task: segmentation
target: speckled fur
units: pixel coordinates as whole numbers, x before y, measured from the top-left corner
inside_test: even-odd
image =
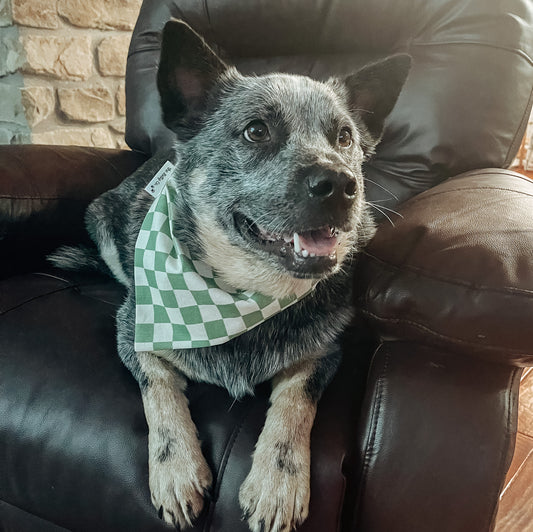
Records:
[[[158,81],[165,124],[176,133],[176,147],[169,153],[158,153],[116,188],[96,199],[87,210],[86,225],[106,266],[101,267],[128,287],[128,296],[117,313],[118,354],[140,384],[149,428],[150,487],[154,504],[163,520],[183,528],[189,526],[201,510],[203,494],[212,479],[201,453],[185,396],[186,379],[224,386],[235,399],[254,392],[255,385],[273,378],[271,407],[254,455],[253,467],[240,492],[241,505],[252,531],[290,531],[307,516],[309,495],[310,433],[318,400],[337,369],[340,357],[336,339],[352,318],[351,290],[352,270],[358,252],[373,234],[373,224],[364,200],[362,162],[370,156],[381,134],[384,119],[394,104],[409,68],[406,56],[398,56],[342,80],[314,81],[307,77],[279,74],[246,77],[223,63],[187,25],[173,20],[164,29]],[[143,189],[167,159],[177,165],[171,177],[177,189],[173,232],[193,253],[211,266],[222,279],[239,289],[254,290],[279,297],[291,292],[296,285],[307,286],[319,282],[310,295],[255,328],[225,344],[207,348],[138,353],[134,351],[135,305],[133,271],[133,255],[137,234],[153,199]],[[242,213],[274,232],[301,232],[330,224],[338,228],[337,264],[322,275],[297,274],[284,267],[279,258],[250,244],[235,227],[234,212]],[[356,183],[356,194],[348,209],[334,210],[316,208],[302,184],[310,167],[346,172]],[[57,251],[52,260],[61,267],[79,268],[85,255],[88,268],[97,265],[97,255],[70,248]],[[242,135],[247,125],[258,118],[269,125],[271,141],[252,145]],[[346,149],[336,142],[341,126],[350,128],[354,143]]]

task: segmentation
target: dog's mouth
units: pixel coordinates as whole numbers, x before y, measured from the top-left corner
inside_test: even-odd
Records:
[[[237,212],[234,217],[236,227],[243,238],[257,249],[279,258],[284,268],[297,277],[320,277],[331,271],[337,264],[337,252],[339,229],[329,225],[322,226],[315,229],[301,230],[291,232],[277,233],[269,231],[244,215]]]

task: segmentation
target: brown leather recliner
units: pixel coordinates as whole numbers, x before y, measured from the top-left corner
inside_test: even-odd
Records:
[[[481,532],[491,529],[502,483],[513,453],[520,368],[533,362],[533,181],[505,169],[517,151],[531,109],[533,77],[533,12],[529,0],[435,0],[409,3],[390,0],[327,2],[256,0],[177,1],[145,0],[131,45],[127,77],[127,139],[134,152],[71,147],[0,146],[0,529],[8,531],[169,531],[150,504],[147,476],[147,429],[137,385],[116,356],[113,315],[124,294],[116,282],[95,274],[61,272],[45,265],[44,255],[61,243],[88,241],[81,220],[88,201],[121,181],[155,151],[167,147],[172,135],[161,124],[154,82],[161,26],[172,16],[183,18],[246,73],[276,70],[305,73],[318,78],[349,73],[370,60],[405,50],[415,60],[412,73],[390,118],[379,151],[366,167],[369,199],[388,214],[360,261],[354,281],[358,318],[344,340],[344,364],[321,401],[312,437],[312,494],[310,514],[301,531]],[[238,489],[250,467],[253,447],[263,423],[268,401],[268,383],[257,388],[256,395],[234,404],[224,389],[193,383],[188,390],[191,410],[216,482],[195,530],[233,532],[246,531],[237,500]]]

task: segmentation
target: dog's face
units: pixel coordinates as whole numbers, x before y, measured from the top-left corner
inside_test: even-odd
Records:
[[[236,287],[280,295],[293,291],[297,282],[310,284],[337,271],[351,248],[367,239],[369,223],[364,197],[362,163],[372,152],[381,135],[384,119],[392,108],[407,74],[410,62],[408,56],[397,56],[363,70],[343,80],[332,79],[324,83],[300,76],[280,74],[246,77],[224,64],[188,26],[172,20],[165,26],[158,80],[165,122],[185,144],[179,150],[183,155],[182,167],[189,173],[185,192],[193,211],[204,259],[227,281]]]

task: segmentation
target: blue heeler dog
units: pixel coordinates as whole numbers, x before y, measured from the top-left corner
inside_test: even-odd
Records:
[[[244,76],[228,65],[185,23],[171,20],[164,28],[158,80],[164,123],[177,135],[174,152],[154,157],[116,188],[96,199],[88,208],[85,222],[98,250],[61,248],[51,260],[62,268],[103,267],[128,288],[128,296],[117,316],[119,355],[139,383],[149,430],[149,482],[153,504],[162,518],[180,528],[189,527],[201,511],[212,480],[184,394],[189,379],[224,386],[235,399],[252,392],[257,384],[272,379],[271,406],[255,449],[252,468],[240,490],[240,505],[252,531],[291,531],[306,519],[310,494],[310,434],[320,396],[338,367],[340,356],[337,338],[353,317],[350,292],[352,263],[357,253],[373,234],[373,225],[364,196],[362,164],[371,155],[382,134],[384,120],[393,107],[410,68],[410,56],[397,55],[368,66],[345,78],[319,82],[303,76],[280,74]],[[224,284],[241,291],[253,291],[277,298],[309,291],[308,295],[245,333],[217,346],[136,352],[134,344],[135,320],[134,252],[137,236],[154,199],[143,189],[168,158],[177,164],[170,178],[175,186],[173,235],[190,250],[191,255],[210,267]]]

